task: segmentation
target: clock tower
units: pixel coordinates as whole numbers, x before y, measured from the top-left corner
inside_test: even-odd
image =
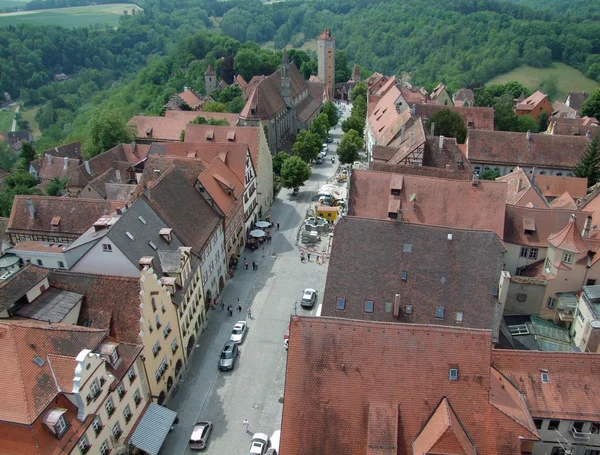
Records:
[[[318,65],[318,79],[325,84],[330,99],[333,99],[334,95],[335,81],[335,39],[329,29],[325,29],[322,34],[318,38],[317,43]]]

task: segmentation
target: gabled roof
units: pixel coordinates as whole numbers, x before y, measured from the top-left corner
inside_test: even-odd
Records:
[[[565,101],[566,104],[568,101],[567,105],[577,111],[580,111],[584,102],[587,100],[588,94],[584,92],[569,92]]]
[[[386,172],[356,170],[351,174],[348,215],[387,220],[389,213],[397,214],[399,209],[403,211],[402,215],[406,223],[422,224],[494,231],[502,239],[503,231],[505,207],[505,185],[498,182],[481,182],[475,187],[470,181],[442,179],[412,175],[403,175]],[[399,195],[393,195],[391,190],[399,190]]]
[[[222,219],[195,188],[187,181],[182,173],[173,168],[161,176],[144,194],[161,217],[176,234],[181,238],[185,245],[191,247],[196,254],[202,251],[213,233],[222,222]]]
[[[177,168],[184,176],[189,183],[194,184],[199,176],[206,168],[207,164],[204,160],[197,158],[192,158],[176,156],[169,156],[153,154],[149,156],[135,193],[136,197],[142,194],[144,188],[150,187],[160,176],[173,166]]]
[[[510,205],[526,206],[532,204],[536,207],[548,207],[547,201],[539,191],[535,185],[533,185],[529,176],[523,169],[517,166],[512,172],[503,176],[496,178],[496,181],[506,183],[506,203]]]
[[[459,91],[455,93],[453,97],[453,101],[454,101],[456,106],[462,106],[466,101],[472,104],[474,101],[474,94],[472,90],[470,89],[460,89]]]
[[[433,90],[430,95],[430,100],[436,100],[444,91],[448,92],[446,87],[443,83],[439,83]]]
[[[17,321],[0,321],[0,334],[3,340],[0,344],[0,357],[3,366],[0,372],[0,381],[4,390],[0,397],[0,420],[27,425],[32,424],[57,395],[59,391],[53,378],[53,374],[46,358],[47,354],[54,354],[75,357],[85,348],[93,349],[106,337],[106,331],[70,325]],[[40,366],[34,361],[37,357],[44,363]]]
[[[88,326],[108,334],[117,341],[136,344],[140,344],[139,334],[140,330],[140,278],[88,274],[63,271],[53,271],[49,277],[50,283],[53,287],[85,295],[81,308],[78,324]]]
[[[567,192],[575,199],[585,198],[587,191],[587,179],[583,178],[561,176],[539,175],[535,175],[535,182],[542,194],[546,197],[551,197],[555,198]]]
[[[245,93],[246,88],[248,84],[242,76],[238,74],[235,78],[233,84],[235,85],[237,84]]]
[[[492,350],[491,363],[502,375],[524,395],[532,418],[571,420],[600,421],[600,392],[597,386],[597,378],[600,373],[600,357],[595,353],[590,353]],[[542,382],[541,373],[548,373],[548,382]]]
[[[547,99],[546,95],[539,91],[537,91],[524,100],[520,102],[516,105],[515,109],[521,111],[531,111],[535,109],[540,103]]]
[[[214,201],[225,216],[229,216],[236,200],[243,196],[244,185],[228,167],[219,158],[215,158],[202,173],[198,176],[198,180],[202,186]]]
[[[135,170],[131,163],[125,162],[113,162],[111,167],[104,172],[88,182],[87,187],[92,188],[101,196],[105,199],[108,199],[108,185],[113,184],[127,184],[132,176],[133,185],[137,184],[135,177]],[[83,195],[85,196],[85,187]]]
[[[576,218],[573,214],[567,224],[562,230],[556,233],[552,234],[548,237],[548,242],[555,247],[564,250],[575,253],[582,253],[590,250],[590,248],[583,239],[576,224]]]
[[[569,119],[577,116],[577,111],[564,103],[559,102],[555,100],[552,104],[552,118],[558,119],[561,118],[565,118]]]
[[[568,192],[564,192],[562,195],[555,199],[549,204],[552,209],[560,208],[574,210],[578,210],[577,203],[573,198]]]
[[[463,120],[465,127],[470,130],[473,129],[494,131],[494,109],[490,107],[475,107],[453,106],[438,105],[429,103],[427,104],[414,104],[415,116],[425,119],[429,119],[439,112],[444,110],[448,110],[457,113]]]
[[[209,119],[224,119],[228,121],[231,126],[237,124],[238,114],[200,112],[196,111],[185,111],[167,110],[164,117],[155,116],[134,116],[128,123],[136,128],[135,136],[140,140],[158,140],[179,141],[181,133],[189,122],[200,116]]]
[[[471,161],[519,166],[537,166],[547,168],[571,168],[577,163],[584,152],[588,141],[585,137],[567,136],[513,132],[474,130],[470,130],[467,139],[467,158]]]
[[[81,144],[76,141],[70,143],[61,145],[53,148],[48,149],[44,151],[44,155],[52,155],[56,157],[64,157],[81,159]]]
[[[46,278],[49,274],[50,270],[45,268],[36,266],[31,264],[27,264],[16,272],[7,280],[0,283],[0,311],[4,311],[16,302],[37,284]]]
[[[288,352],[280,450],[287,455],[299,455],[309,453],[324,455],[358,455],[382,453],[369,446],[374,423],[383,431],[377,437],[380,441],[398,444],[396,454],[414,454],[412,442],[422,431],[438,403],[446,397],[456,418],[452,420],[451,429],[460,441],[468,447],[463,434],[470,436],[479,455],[512,455],[521,451],[521,439],[538,440],[533,424],[525,426],[490,403],[490,370],[491,337],[489,332],[480,330],[400,324],[379,323],[322,317],[292,317],[290,325],[290,346]],[[458,369],[458,381],[449,380],[449,368]],[[527,409],[523,406],[520,414],[527,415]],[[436,418],[445,416],[442,409]],[[397,439],[392,440],[396,428]],[[426,358],[427,368],[422,366]]]
[[[336,224],[322,307],[322,315],[376,321],[455,325],[498,330],[501,315],[496,294],[504,260],[504,247],[499,237],[491,231],[472,230],[368,219],[348,216],[343,218]],[[364,302],[368,300],[374,302],[373,313],[365,313]],[[345,298],[345,310],[336,310],[336,298]],[[392,306],[397,298],[399,302],[399,316],[394,316]],[[456,311],[463,311],[464,321],[455,323]],[[435,318],[438,305],[444,307],[444,317]],[[405,313],[405,305],[413,305],[412,314]],[[401,278],[406,271],[406,281]]]
[[[548,246],[548,238],[554,233],[559,231],[568,225],[573,211],[566,209],[533,208],[511,205],[507,205],[504,227],[504,241],[510,243],[544,248]],[[579,213],[577,218],[576,227],[580,232],[583,228],[587,213]]]
[[[57,157],[48,154],[41,159],[41,166],[38,175],[41,182],[48,182],[54,178],[63,179],[68,179],[76,170],[80,162],[79,158]]]
[[[556,118],[552,119],[547,130],[551,133],[549,134],[558,135],[594,137],[600,133],[599,121],[592,117],[584,117],[582,118]]]
[[[297,111],[296,116],[299,121],[305,124],[318,112],[322,104],[322,100],[315,99],[310,93],[295,107]]]
[[[8,227],[9,234],[22,233],[35,233],[50,232],[55,236],[67,235],[76,236],[83,234],[102,215],[114,213],[116,209],[125,206],[122,202],[80,198],[64,198],[44,196],[32,196],[17,195],[14,200]],[[34,208],[34,217],[31,218],[27,203],[30,198]],[[57,228],[53,229],[52,220],[56,217],[61,217]]]
[[[184,102],[192,109],[195,110],[202,106],[205,101],[200,97],[192,90],[187,88],[184,91],[178,94],[178,97]]]
[[[406,123],[410,117],[410,113],[402,115],[397,114],[395,103],[400,96],[400,91],[394,84],[379,100],[376,104],[369,103],[367,118],[367,121],[376,140],[376,141],[383,136],[384,132],[400,117],[404,119],[403,123]],[[387,145],[389,144],[382,143],[381,145]]]

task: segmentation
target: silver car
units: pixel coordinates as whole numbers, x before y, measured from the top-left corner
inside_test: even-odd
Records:
[[[237,321],[232,331],[232,333],[229,340],[239,344],[243,343],[243,341],[246,335],[247,331],[247,325],[246,321]]]
[[[255,433],[251,441],[249,450],[248,455],[265,455],[270,446],[270,442],[269,438],[266,434],[260,433]]]
[[[192,435],[190,436],[189,445],[190,449],[195,450],[203,450],[206,446],[209,437],[213,428],[213,424],[208,421],[199,421],[193,428]]]
[[[306,288],[303,293],[301,304],[302,307],[308,307],[312,308],[316,302],[317,298],[317,291],[311,288]]]

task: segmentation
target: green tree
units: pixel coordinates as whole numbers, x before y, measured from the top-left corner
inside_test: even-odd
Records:
[[[62,192],[65,188],[67,182],[67,178],[61,179],[55,177],[48,183],[45,189],[47,196],[61,196]]]
[[[231,85],[223,89],[212,93],[211,96],[215,101],[226,104],[237,98],[242,96],[242,91],[240,87],[236,85]]]
[[[32,144],[28,142],[24,142],[21,147],[20,156],[22,158],[26,159],[28,163],[32,161],[36,158],[36,153],[34,148]]]
[[[121,115],[120,112],[114,105],[111,104],[96,112],[92,117],[88,124],[89,132],[89,139],[84,148],[85,154],[88,159],[106,151],[120,143],[131,143],[134,135],[132,129]]]
[[[335,50],[335,82],[346,82],[350,79],[351,75],[351,70],[349,66],[347,56],[344,50]]]
[[[350,96],[350,101],[353,103],[357,102],[358,100],[362,100],[366,105],[367,97],[367,88],[366,83],[362,82],[358,82],[355,86],[353,90],[351,91]]]
[[[273,172],[278,175],[280,175],[282,166],[285,161],[291,156],[284,152],[280,152],[275,156],[274,156],[272,160]]]
[[[11,150],[6,142],[0,141],[0,168],[9,173],[11,172],[14,165],[18,157],[15,153]]]
[[[216,119],[212,118],[208,119],[207,118],[202,116],[199,116],[189,122],[189,124],[209,125],[218,126],[229,126],[229,122],[225,119]]]
[[[544,111],[542,111],[538,119],[537,126],[537,131],[540,132],[544,132],[546,131],[548,127],[549,119],[548,114]]]
[[[337,114],[337,109],[334,103],[330,101],[327,101],[322,107],[322,108],[321,112],[326,114],[328,118],[330,128],[333,128],[338,123],[339,119],[338,112]]]
[[[538,125],[535,120],[531,117],[527,115],[521,116],[516,116],[516,123],[515,127],[513,131],[524,132],[528,132],[536,133],[538,130]]]
[[[226,104],[215,101],[205,101],[202,107],[203,111],[208,112],[227,112],[228,108]]]
[[[181,130],[179,140],[180,142],[184,142],[185,140],[185,130]]]
[[[310,131],[315,134],[319,137],[321,142],[325,142],[327,138],[330,129],[329,120],[327,114],[321,112],[313,122],[311,126]]]
[[[229,113],[240,113],[246,104],[241,96],[236,98],[235,98],[227,104],[227,109]]]
[[[494,180],[499,177],[500,177],[500,170],[497,168],[493,169],[490,169],[483,171],[479,178],[483,180]]]
[[[285,188],[297,190],[301,186],[311,177],[311,170],[307,163],[298,156],[291,156],[283,162],[280,175],[282,184]]]
[[[600,136],[596,135],[592,141],[587,144],[584,152],[578,163],[573,167],[573,173],[576,177],[587,178],[589,187],[597,183],[600,179],[600,152],[599,148],[600,142]]]
[[[358,131],[364,131],[365,123],[365,119],[361,118],[357,116],[352,115],[341,123],[342,131],[346,133],[351,130]]]
[[[597,89],[592,92],[588,98],[583,104],[581,110],[581,115],[591,117],[600,118],[600,89]]]
[[[445,109],[433,115],[427,123],[427,128],[431,131],[431,125],[435,123],[434,134],[441,136],[456,138],[458,143],[464,143],[467,135],[467,129],[461,116],[456,112]]]
[[[359,160],[359,151],[364,145],[361,135],[355,130],[352,129],[343,134],[337,149],[338,158],[341,164],[349,164]]]
[[[234,58],[234,68],[236,72],[242,76],[245,80],[249,82],[253,76],[258,75],[261,64],[261,60],[258,54],[254,51],[250,49],[241,49]]]
[[[42,195],[41,191],[35,187],[39,181],[28,173],[22,173],[18,172],[13,175],[8,177],[5,181],[5,188],[0,193],[0,216],[8,217],[11,211],[13,202],[15,195]]]
[[[308,163],[316,159],[320,151],[322,142],[317,134],[311,132],[306,130],[301,130],[298,134],[295,142],[292,148],[293,155],[298,157]]]

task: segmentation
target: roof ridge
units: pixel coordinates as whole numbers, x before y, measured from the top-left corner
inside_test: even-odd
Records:
[[[572,351],[568,352],[558,351],[527,351],[491,348],[492,357],[497,356],[506,357],[510,356],[533,357],[585,357],[598,359],[599,357],[598,353],[590,352],[580,352]],[[503,376],[506,376],[501,371],[496,368]]]
[[[77,276],[90,277],[107,278],[120,281],[127,281],[138,282],[140,278],[134,277],[120,276],[107,274],[95,273],[87,273],[81,272],[53,270],[50,274],[56,274],[66,276],[76,275]]]

